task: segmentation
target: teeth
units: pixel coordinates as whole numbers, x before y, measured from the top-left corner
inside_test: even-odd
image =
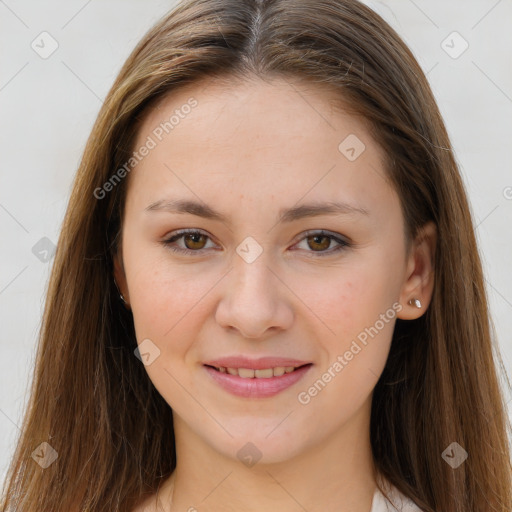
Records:
[[[279,367],[264,369],[258,369],[236,368],[216,367],[217,370],[222,373],[227,373],[231,375],[238,376],[242,378],[269,378],[282,376],[286,373],[291,373],[296,367],[290,366],[288,367]]]
[[[276,376],[282,376],[285,372],[285,368],[283,367],[277,367],[273,369],[273,375]]]
[[[255,375],[255,370],[251,369],[239,368],[237,372],[240,377],[245,378],[253,378]]]
[[[270,378],[274,376],[273,373],[273,369],[271,368],[269,369],[258,369],[254,371],[255,377],[258,378]]]

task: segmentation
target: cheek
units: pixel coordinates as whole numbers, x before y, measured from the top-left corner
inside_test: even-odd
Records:
[[[177,267],[163,261],[153,261],[147,266],[139,257],[132,267],[126,266],[127,273],[130,277],[128,283],[136,336],[139,344],[148,339],[156,346],[158,355],[151,364],[144,366],[149,377],[158,391],[171,406],[179,412],[191,406],[187,393],[183,393],[183,384],[191,391],[193,386],[190,380],[190,368],[187,361],[195,361],[194,343],[199,337],[199,332],[206,319],[206,311],[207,303],[205,295],[216,281],[209,282],[208,276],[200,280]]]
[[[322,320],[333,340],[347,340],[357,336],[366,327],[373,325],[392,305],[396,299],[398,287],[396,280],[385,266],[379,263],[378,258],[365,258],[365,260],[356,260],[345,268],[333,269],[328,278],[321,279],[317,276],[309,284],[302,278],[303,289],[308,291],[304,301],[315,315]],[[336,348],[342,348],[339,341]]]
[[[163,249],[128,234],[124,239],[124,262],[131,306],[137,338],[139,342],[147,338],[153,340],[161,350],[166,350],[172,342],[173,350],[179,351],[186,340],[180,333],[185,325],[192,333],[194,323],[202,313],[202,298],[213,284],[207,275],[199,279],[193,265],[177,265],[170,262],[169,257]]]
[[[389,352],[396,316],[396,310],[393,306],[393,301],[382,275],[370,273],[363,274],[362,270],[356,277],[331,283],[343,287],[338,291],[314,302],[316,311],[333,332],[318,338],[318,342],[323,346],[324,352],[315,374],[305,381],[297,396],[297,401],[305,407],[305,413],[309,418],[310,411],[328,410],[331,415],[331,426],[345,422],[361,407],[371,394],[384,368]],[[323,425],[320,416],[310,419],[319,430],[329,427]]]
[[[201,318],[205,314],[204,307],[205,303],[202,299],[212,285],[207,278],[202,280],[184,275],[178,275],[179,270],[153,268],[151,271],[146,272],[142,270],[136,271],[130,285],[130,298],[137,336],[152,337],[158,340],[165,347],[172,343],[173,347],[177,349],[184,343],[185,339],[180,333],[185,329],[187,333],[192,333],[202,322]]]
[[[381,250],[376,250],[368,253],[365,258],[354,259],[352,264],[343,269],[333,269],[330,281],[312,280],[307,289],[311,291],[306,302],[317,316],[328,329],[322,329],[325,334],[318,338],[325,350],[325,354],[317,373],[310,383],[318,382],[317,389],[311,391],[322,395],[318,403],[325,401],[325,405],[334,400],[341,405],[345,403],[346,409],[341,407],[340,414],[353,408],[367,398],[382,372],[389,352],[397,311],[401,307],[397,302],[399,286],[399,272],[395,270],[393,274],[389,266],[392,255]]]

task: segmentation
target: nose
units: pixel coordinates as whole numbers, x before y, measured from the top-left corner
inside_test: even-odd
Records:
[[[219,325],[230,330],[237,330],[243,337],[253,339],[264,338],[267,333],[274,335],[276,331],[289,329],[293,322],[294,316],[290,297],[293,296],[276,271],[271,268],[264,252],[250,264],[236,254],[233,261],[233,267],[224,280],[223,292],[216,311],[216,320]]]

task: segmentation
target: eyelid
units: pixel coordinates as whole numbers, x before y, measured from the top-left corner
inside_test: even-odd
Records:
[[[320,229],[312,229],[302,232],[297,236],[301,237],[296,241],[301,241],[306,238],[310,236],[319,235],[327,236],[337,240],[341,243],[346,243],[347,245],[351,242],[347,237],[339,233],[324,229],[318,228]]]

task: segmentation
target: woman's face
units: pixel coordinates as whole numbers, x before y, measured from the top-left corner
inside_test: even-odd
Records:
[[[414,258],[406,258],[404,223],[397,194],[386,181],[381,152],[360,120],[332,109],[326,91],[278,80],[271,83],[256,81],[227,85],[213,81],[179,90],[153,110],[141,125],[135,147],[141,159],[130,173],[122,235],[122,249],[116,264],[116,278],[132,310],[137,338],[149,377],[173,410],[175,423],[210,447],[230,458],[252,456],[270,462],[286,460],[329,439],[360,418],[368,419],[372,391],[384,367],[396,318],[418,316],[406,302],[419,290],[420,277],[414,275]],[[182,229],[197,233],[180,235]]]

